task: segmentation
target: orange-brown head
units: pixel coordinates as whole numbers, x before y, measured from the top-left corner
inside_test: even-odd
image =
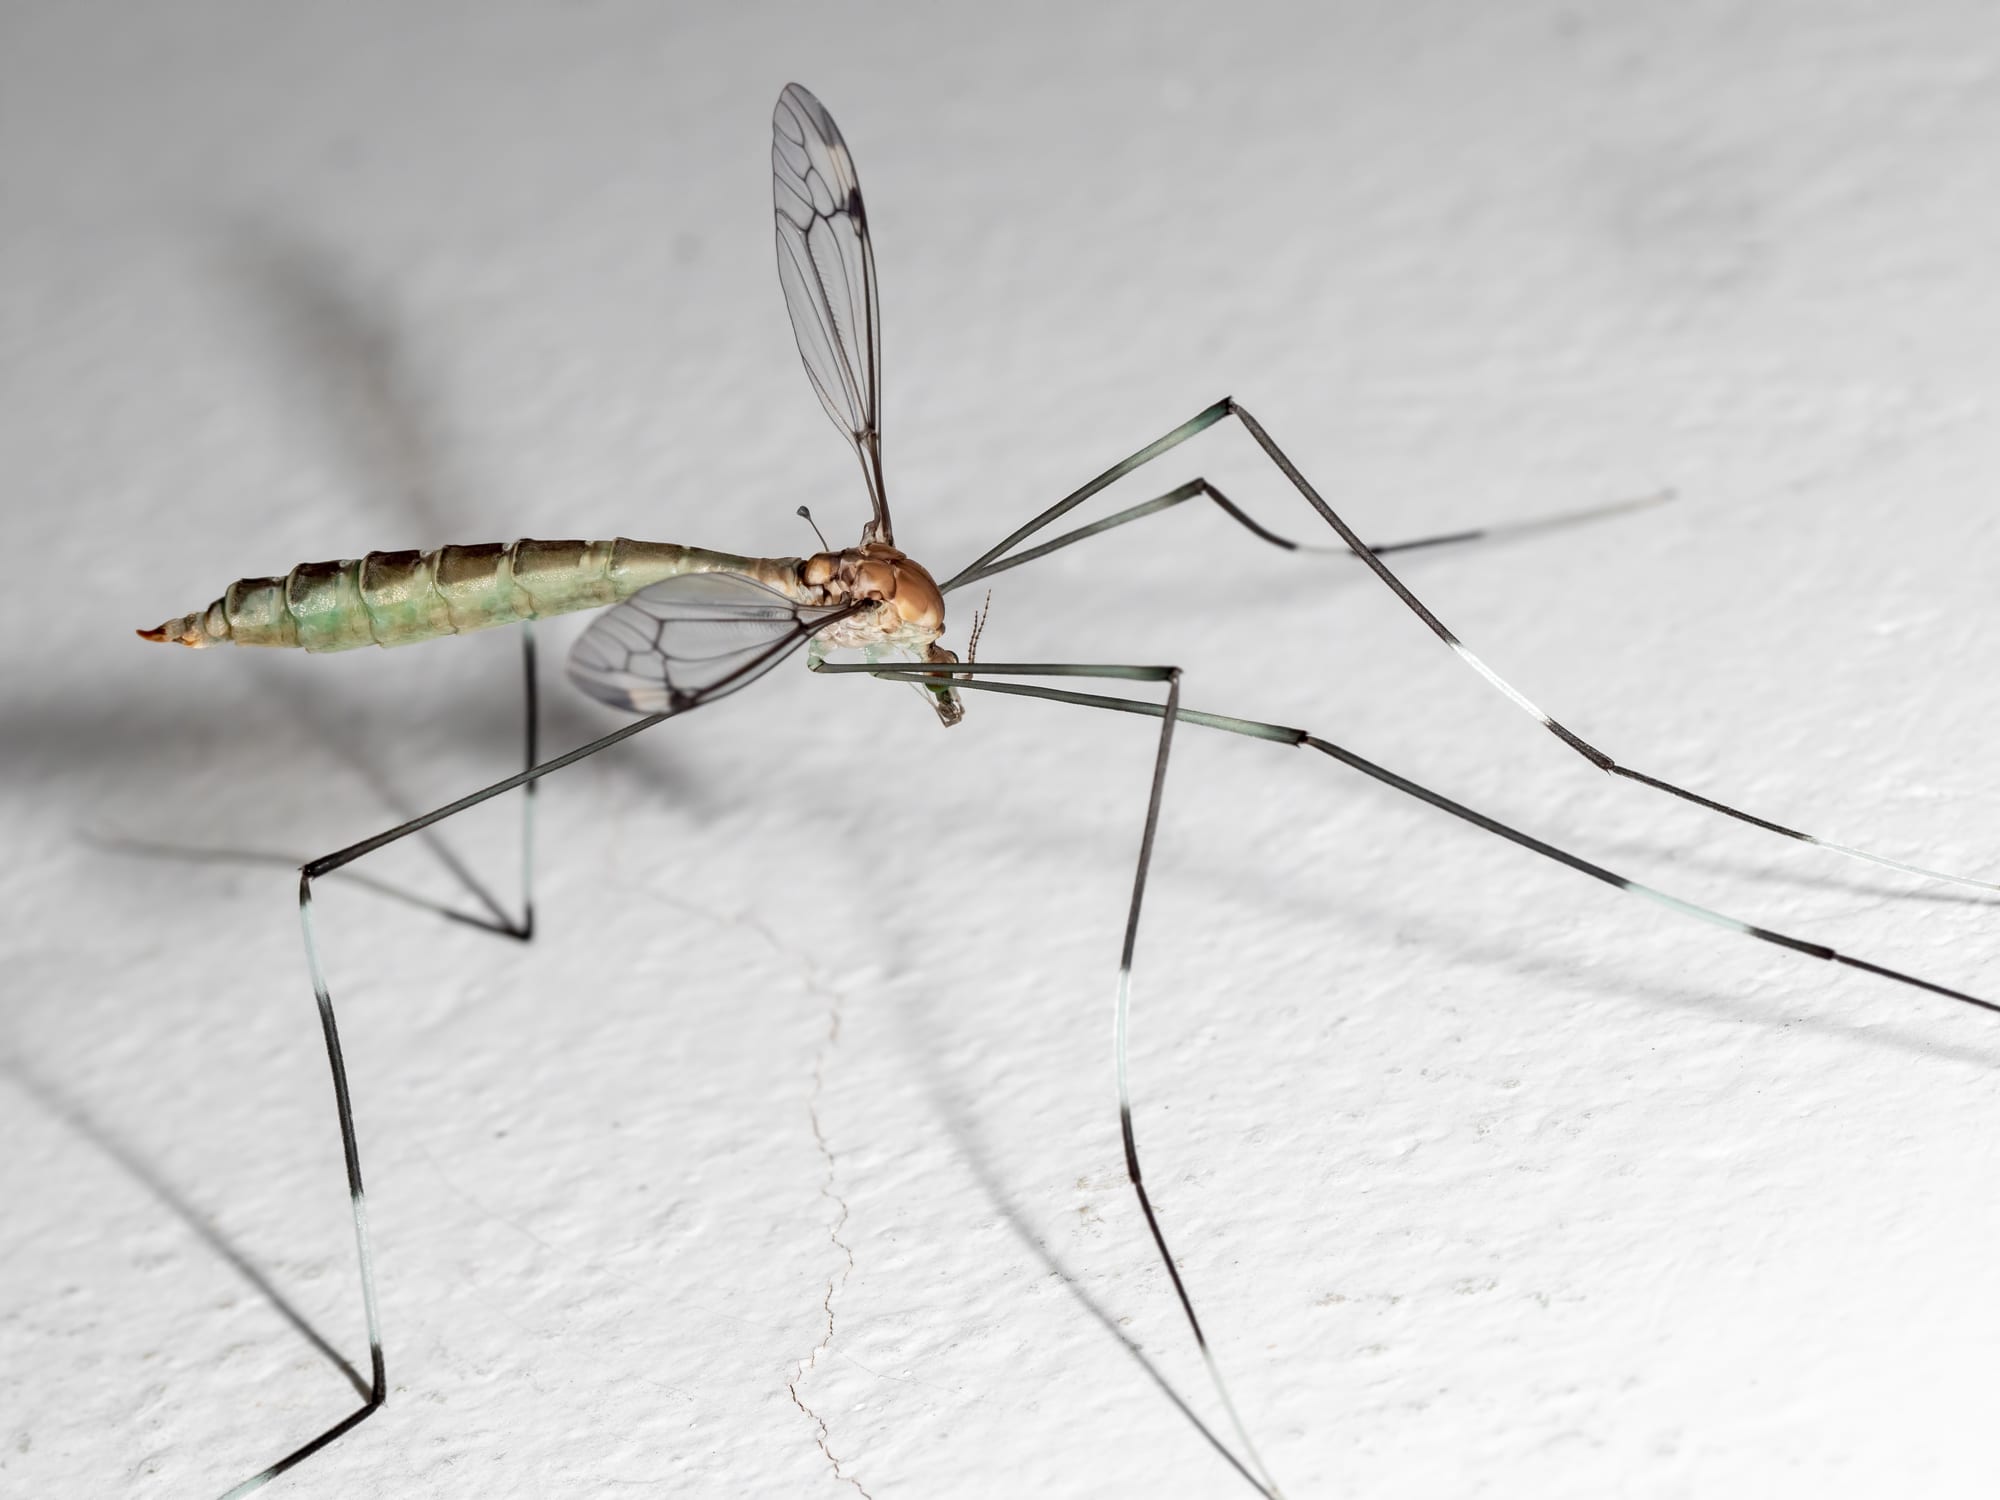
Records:
[[[944,664],[957,661],[955,654],[937,645],[945,625],[944,602],[931,573],[896,548],[884,542],[865,541],[858,547],[816,554],[801,561],[799,579],[830,605],[872,601],[875,607],[862,610],[822,632],[821,639],[830,647],[859,649],[871,655],[894,653],[921,662]],[[927,686],[942,721],[949,727],[962,719],[963,708],[950,686]]]

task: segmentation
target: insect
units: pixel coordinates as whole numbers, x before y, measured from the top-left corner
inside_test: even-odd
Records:
[[[946,729],[966,718],[966,694],[1007,694],[1074,709],[1157,720],[1152,769],[1115,974],[1114,1029],[1118,1119],[1127,1177],[1223,1415],[1208,1435],[1251,1489],[1280,1495],[1283,1481],[1259,1455],[1256,1411],[1239,1409],[1202,1328],[1199,1286],[1186,1283],[1141,1169],[1127,1036],[1146,887],[1177,733],[1184,725],[1314,753],[1436,811],[1608,886],[1737,935],[1989,1011],[2000,1007],[1965,991],[1695,905],[1504,824],[1305,729],[1184,706],[1174,665],[979,661],[944,647],[947,597],[1052,553],[1191,501],[1206,501],[1266,544],[1299,545],[1262,527],[1206,479],[1193,479],[1095,522],[1045,537],[1054,525],[1110,485],[1232,418],[1296,491],[1338,548],[1351,555],[1467,668],[1595,769],[1767,832],[1900,872],[1995,891],[2000,885],[1928,869],[1790,828],[1619,762],[1540,709],[1458,638],[1383,559],[1412,543],[1369,546],[1322,497],[1251,413],[1230,397],[1214,403],[1028,520],[942,581],[897,546],[881,459],[879,313],[873,252],[854,162],[830,114],[797,84],[781,93],[773,120],[774,217],[780,277],[800,353],[820,402],[856,452],[872,510],[856,545],[792,558],[753,558],[674,543],[533,541],[391,553],[297,567],[284,577],[239,579],[211,605],[139,634],[151,641],[201,648],[227,643],[328,651],[402,644],[590,608],[602,609],[572,651],[568,675],[589,695],[639,716],[621,729],[541,761],[533,638],[524,632],[529,747],[523,771],[304,865],[298,889],[302,936],[331,1071],[370,1346],[369,1387],[362,1406],[227,1492],[247,1494],[344,1435],[383,1407],[388,1390],[356,1121],[331,995],[314,934],[313,882],[461,812],[518,788],[531,799],[542,777],[742,688],[802,649],[813,672],[869,675],[911,687]],[[522,915],[501,927],[524,939],[535,929],[525,831]]]

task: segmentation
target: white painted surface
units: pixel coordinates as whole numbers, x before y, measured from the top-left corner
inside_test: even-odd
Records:
[[[984,15],[841,7],[296,8],[11,6],[0,56],[0,346],[7,538],[0,1134],[0,1492],[17,1495],[213,1494],[347,1410],[343,1380],[228,1259],[240,1256],[350,1359],[364,1358],[335,1135],[285,868],[509,771],[517,752],[511,637],[329,658],[167,653],[130,637],[245,575],[379,547],[623,532],[770,553],[803,548],[798,501],[851,534],[864,492],[797,366],[771,266],[766,119],[787,77],[818,90],[853,144],[873,215],[885,302],[887,460],[900,541],[946,571],[1098,468],[1233,391],[1365,534],[1400,536],[1678,485],[1680,505],[1551,538],[1411,560],[1405,576],[1496,670],[1616,756],[1835,838],[1992,876],[1995,742],[1996,34],[1979,6],[1565,8],[1066,6]],[[1214,1409],[1120,1173],[1107,1044],[1116,952],[1152,741],[1147,723],[982,697],[949,735],[906,690],[788,672],[548,784],[540,940],[523,950],[350,887],[325,887],[322,931],[353,1068],[389,1335],[390,1407],[272,1491],[303,1496],[841,1495],[786,1382],[836,1323],[800,1392],[855,1481],[890,1497],[1246,1494],[1087,1308],[1100,1307],[1200,1412]],[[2000,1033],[1990,1019],[1679,921],[1465,831],[1304,753],[1183,732],[1136,977],[1139,1128],[1166,1222],[1247,1417],[1292,1496],[1988,1494]],[[1303,724],[1679,895],[1987,994],[2000,993],[2000,923],[1987,905],[1736,829],[1590,773],[1338,560],[1285,558],[1190,510],[999,580],[983,655],[1180,662],[1190,704]],[[1219,431],[1124,489],[1131,501],[1203,472],[1280,530],[1313,524],[1241,435]],[[508,888],[512,807],[449,827],[450,845]],[[552,748],[614,723],[551,678]],[[454,883],[420,850],[371,871],[443,898]]]

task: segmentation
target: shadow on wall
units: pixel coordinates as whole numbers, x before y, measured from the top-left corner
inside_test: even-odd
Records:
[[[99,1122],[83,1105],[66,1095],[16,1055],[0,1054],[0,1079],[17,1089],[105,1156],[175,1216],[286,1320],[313,1349],[340,1371],[363,1399],[369,1395],[369,1384],[358,1368],[339,1352],[238,1248],[218,1231],[209,1218],[189,1202],[141,1152]]]

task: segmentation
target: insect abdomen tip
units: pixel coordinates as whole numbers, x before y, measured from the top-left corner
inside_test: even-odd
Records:
[[[168,621],[152,629],[139,629],[135,632],[141,639],[153,642],[175,644],[195,648],[211,645],[215,642],[203,629],[204,615],[191,615]]]

